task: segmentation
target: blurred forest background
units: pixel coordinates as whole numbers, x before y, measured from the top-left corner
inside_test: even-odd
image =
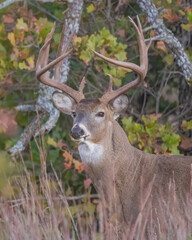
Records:
[[[100,201],[92,185],[91,180],[87,178],[77,150],[77,144],[71,141],[69,135],[72,124],[72,119],[64,114],[59,115],[51,105],[52,112],[46,112],[43,105],[52,99],[47,99],[35,76],[35,66],[39,51],[43,44],[46,36],[56,21],[56,29],[51,46],[50,59],[55,59],[63,25],[68,26],[65,21],[71,10],[74,1],[33,1],[19,1],[0,9],[0,239],[30,239],[25,236],[37,239],[66,239],[70,237],[80,239],[92,239],[98,234],[102,235],[104,231],[101,221],[102,217]],[[126,0],[89,1],[82,2],[82,12],[79,17],[80,27],[74,38],[74,51],[70,58],[70,70],[67,76],[67,84],[76,89],[84,75],[87,79],[85,93],[86,97],[96,97],[102,94],[109,81],[108,74],[112,75],[114,80],[114,87],[121,86],[134,78],[134,73],[110,65],[95,57],[91,50],[93,49],[109,57],[123,61],[129,61],[139,64],[138,47],[134,30],[128,20],[128,15],[134,19],[138,15],[142,25],[146,41],[152,37],[153,41],[149,51],[149,68],[144,85],[128,92],[129,106],[125,114],[118,120],[125,130],[132,145],[150,153],[169,155],[173,154],[192,155],[192,74],[187,76],[177,61],[173,48],[166,43],[166,36],[162,37],[149,22],[149,16],[136,1]],[[192,6],[189,0],[158,0],[153,2],[159,18],[181,43],[189,60],[192,61]],[[52,116],[56,119],[54,124],[47,128],[45,126]],[[22,152],[18,153],[12,146],[23,146]],[[1,0],[0,5],[5,2]]]

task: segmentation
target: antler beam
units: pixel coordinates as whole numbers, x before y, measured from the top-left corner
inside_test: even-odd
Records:
[[[148,50],[150,46],[151,42],[147,45],[145,44],[144,39],[143,33],[140,21],[138,17],[137,15],[137,26],[134,21],[129,16],[129,20],[133,26],[135,30],[139,47],[140,55],[140,66],[137,65],[133,63],[128,62],[124,62],[108,58],[99,53],[95,51],[93,51],[96,55],[104,60],[117,66],[130,69],[134,71],[138,74],[138,77],[134,80],[132,82],[128,83],[125,85],[116,90],[112,90],[112,81],[110,78],[110,85],[106,92],[105,93],[100,99],[100,101],[106,103],[106,104],[111,101],[111,100],[128,91],[129,89],[134,87],[138,85],[143,82],[148,70]]]
[[[45,42],[43,46],[40,50],[36,66],[36,76],[38,80],[44,84],[58,89],[61,90],[66,93],[71,97],[77,102],[79,102],[86,97],[84,96],[83,92],[83,90],[85,83],[85,78],[83,78],[78,91],[75,90],[63,83],[59,82],[59,79],[57,79],[57,71],[55,71],[54,80],[48,77],[48,70],[56,65],[71,53],[73,49],[69,49],[69,45],[72,39],[72,35],[65,48],[63,51],[62,55],[58,57],[54,60],[48,64],[49,51],[50,47],[50,43],[52,39],[54,32],[55,28],[55,24],[54,24],[51,31],[47,36],[45,40]]]

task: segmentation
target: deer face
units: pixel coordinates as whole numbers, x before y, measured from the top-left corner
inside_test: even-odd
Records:
[[[53,95],[53,101],[55,105],[60,111],[64,113],[72,116],[73,120],[73,126],[71,130],[71,136],[74,141],[85,142],[99,143],[102,139],[106,133],[108,128],[111,126],[112,121],[117,118],[122,111],[127,108],[128,103],[128,99],[125,95],[121,95],[112,102],[106,105],[107,104],[102,103],[99,99],[95,99],[91,100],[85,99],[82,100],[78,103],[72,98],[65,94],[56,91]]]

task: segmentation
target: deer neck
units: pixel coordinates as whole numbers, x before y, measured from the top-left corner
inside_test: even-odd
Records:
[[[119,155],[120,152],[122,147],[124,148],[131,147],[130,143],[129,143],[126,135],[123,130],[120,126],[116,121],[111,121],[108,125],[103,136],[100,141],[96,142],[93,142],[88,140],[84,142],[80,143],[79,147],[78,148],[81,159],[82,160],[84,164],[91,164],[96,165],[104,163],[105,164],[109,161],[114,160],[114,157]]]

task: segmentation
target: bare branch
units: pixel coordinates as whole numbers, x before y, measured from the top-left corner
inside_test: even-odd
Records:
[[[158,35],[158,38],[160,38],[165,41],[165,42],[174,55],[175,60],[183,72],[186,80],[192,82],[192,65],[187,56],[183,47],[179,41],[169,29],[167,29],[163,22],[163,20],[159,18],[158,13],[158,11],[155,5],[149,0],[137,0],[138,5],[139,5],[143,12],[147,15],[147,19],[150,25],[151,24],[152,25],[155,31]]]
[[[24,2],[24,0],[8,0],[4,1],[4,2],[0,4],[0,9],[2,9],[12,4],[13,3],[20,2]],[[47,2],[56,2],[56,0],[39,0],[39,1],[44,3]]]
[[[26,112],[31,111],[35,112],[36,110],[36,106],[34,105],[20,105],[16,107],[16,110]]]
[[[21,135],[20,139],[17,143],[17,144],[12,147],[9,151],[9,152],[13,158],[19,153],[17,152],[19,152],[23,151],[26,147],[32,136],[34,136],[36,131],[39,127],[39,123],[46,115],[46,113],[40,113],[39,116],[34,118],[30,124],[26,127],[24,131]]]

